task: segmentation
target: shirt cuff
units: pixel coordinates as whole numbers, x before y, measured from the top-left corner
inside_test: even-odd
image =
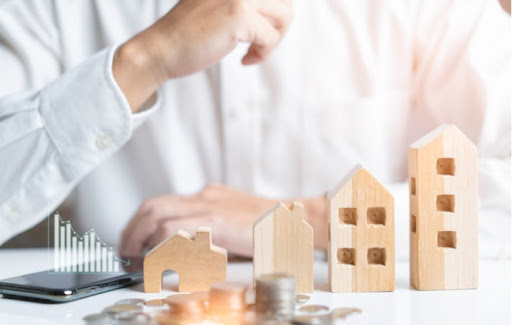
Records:
[[[130,137],[135,126],[139,125],[156,110],[160,103],[160,95],[152,107],[137,114],[132,114],[130,107],[124,95],[113,77],[112,64],[115,52],[119,46],[116,45],[101,51],[84,62],[66,73],[42,90],[40,107],[45,127],[61,156],[67,163],[67,172],[70,178],[77,178],[82,176],[125,144]]]

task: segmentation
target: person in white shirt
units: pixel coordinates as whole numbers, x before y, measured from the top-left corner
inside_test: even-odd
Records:
[[[251,222],[278,200],[301,200],[315,232],[315,248],[325,248],[328,239],[324,194],[358,161],[391,189],[397,200],[397,257],[407,256],[407,148],[414,140],[441,124],[454,123],[478,145],[480,158],[480,256],[510,255],[510,78],[511,74],[510,19],[496,1],[408,0],[392,1],[288,0],[150,0],[129,1],[7,0],[0,7],[0,243],[34,225],[59,205],[68,196],[82,231],[92,228],[111,245],[119,243],[122,255],[139,254],[180,229],[194,233],[198,226],[212,226],[214,242],[233,253],[251,256]]]

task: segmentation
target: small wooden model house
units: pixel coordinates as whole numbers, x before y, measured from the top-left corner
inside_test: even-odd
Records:
[[[227,253],[225,249],[212,245],[210,230],[209,228],[199,228],[194,239],[187,233],[181,230],[175,235],[170,237],[154,248],[144,257],[144,288],[146,293],[156,293],[160,292],[162,284],[162,276],[164,271],[172,270],[179,274],[179,291],[191,292],[198,291],[208,291],[212,284],[218,282],[226,281]]]
[[[410,146],[409,151],[410,218],[410,280],[413,287],[419,290],[455,289],[476,288],[478,279],[478,234],[477,230],[478,208],[478,154],[475,145],[454,125],[444,125],[426,135]]]
[[[394,200],[392,196],[381,183],[359,164],[347,174],[343,180],[328,193],[329,205],[329,245],[328,249],[329,271],[329,281],[332,292],[352,292],[393,291],[395,287]]]
[[[253,239],[254,255],[253,259],[254,271],[254,280],[264,273],[286,273],[294,276],[296,283],[296,292],[307,293],[313,292],[314,287],[313,266],[314,251],[313,242],[313,229],[304,219],[304,208],[302,204],[294,202],[290,208],[286,207],[283,203],[279,203],[268,212],[255,221],[253,225]]]

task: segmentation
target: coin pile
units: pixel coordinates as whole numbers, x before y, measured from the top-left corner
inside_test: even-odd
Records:
[[[147,313],[143,312],[143,308],[142,304],[146,300],[138,299],[124,299],[111,306],[107,306],[101,313],[88,315],[89,316],[84,317],[84,321],[89,325],[117,324],[122,325],[156,325],[156,324]]]
[[[281,273],[275,273],[271,274],[265,274],[259,277],[256,281],[255,292],[256,290],[255,305],[256,313],[259,319],[263,321],[270,320],[277,320],[282,321],[291,319],[293,317],[295,309],[295,281],[293,277],[289,275]]]
[[[254,309],[247,304],[247,285],[235,283],[219,283],[212,285],[209,292],[199,292],[187,294],[177,294],[171,295],[164,299],[145,300],[141,299],[124,299],[111,306],[106,306],[101,313],[89,315],[83,318],[87,325],[143,325],[181,325],[196,324],[208,320],[208,324],[241,325],[279,325],[288,324],[297,325],[332,324],[337,320],[344,320],[354,314],[362,313],[360,309],[354,308],[336,308],[329,312],[329,307],[320,305],[304,305],[310,298],[306,295],[295,295],[295,282],[292,276],[284,274],[266,274],[256,280]],[[296,314],[295,309],[299,308]]]
[[[242,284],[225,282],[227,283],[217,283],[211,286],[209,293],[209,303],[208,312],[211,319],[222,324],[241,324],[247,309],[246,294],[247,286]]]
[[[224,283],[217,283],[212,285],[209,292],[209,311],[213,313],[244,312],[247,307],[246,296],[247,286],[242,284],[226,282]]]

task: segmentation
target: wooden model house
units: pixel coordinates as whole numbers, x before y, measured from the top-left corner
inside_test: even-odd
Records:
[[[194,239],[187,233],[181,230],[175,235],[170,237],[154,248],[148,253],[144,259],[144,286],[145,292],[157,293],[160,292],[162,284],[162,275],[164,271],[172,270],[179,274],[179,291],[193,292],[196,291],[208,291],[212,284],[218,282],[226,281],[227,253],[225,249],[212,245],[210,230],[209,228],[199,228]]]
[[[313,268],[313,229],[304,219],[304,208],[302,204],[294,202],[290,208],[286,207],[283,203],[279,203],[268,212],[255,221],[253,227],[253,232],[254,256],[253,260],[254,268],[254,279],[265,273],[287,273],[293,275],[296,281],[296,292],[307,293],[313,292],[314,287]]]
[[[410,146],[409,151],[410,218],[410,280],[413,287],[419,290],[453,289],[476,288],[478,277],[478,234],[477,230],[478,208],[478,156],[476,147],[456,126],[444,125],[426,135]]]
[[[345,177],[341,182],[328,193],[329,205],[329,248],[328,252],[329,268],[329,281],[332,292],[357,292],[380,291],[393,291],[395,287],[394,200],[391,194],[366,170],[360,165],[356,165]]]

